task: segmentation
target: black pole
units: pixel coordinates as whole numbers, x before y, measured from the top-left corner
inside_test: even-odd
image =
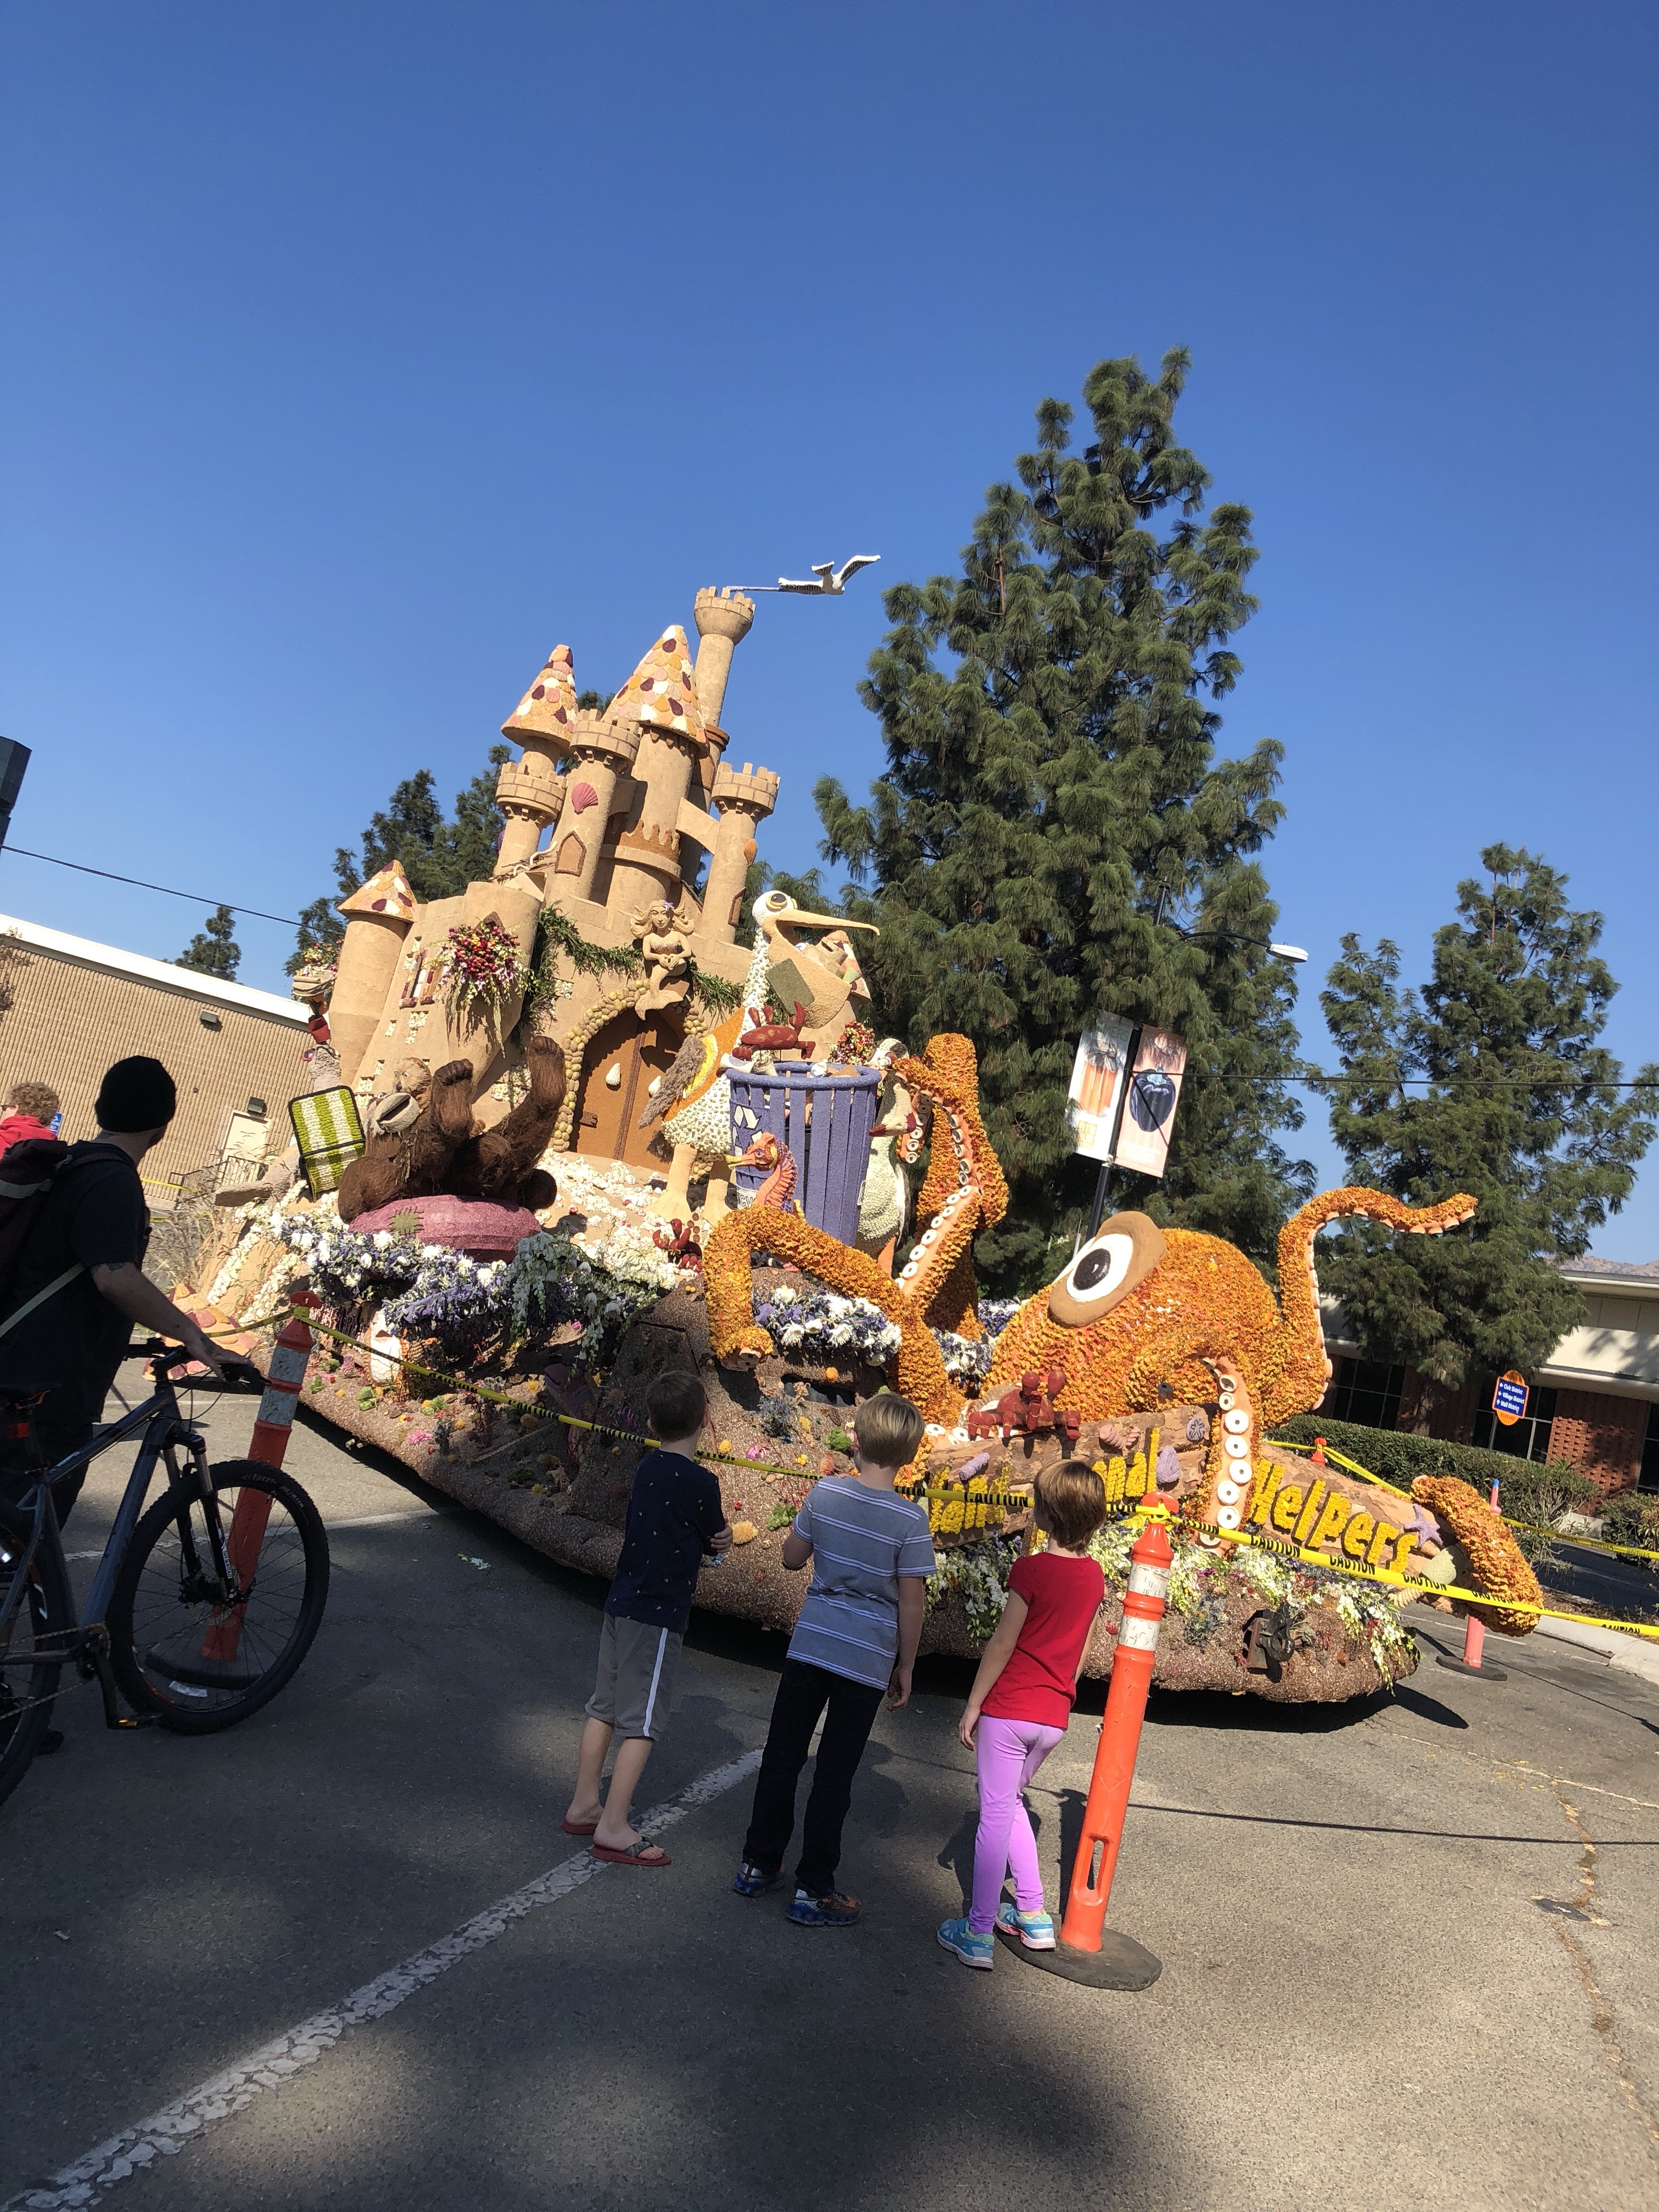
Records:
[[[1091,1210],[1087,1241],[1091,1241],[1097,1234],[1102,1222],[1105,1217],[1109,1182],[1113,1163],[1107,1159],[1100,1164]]]

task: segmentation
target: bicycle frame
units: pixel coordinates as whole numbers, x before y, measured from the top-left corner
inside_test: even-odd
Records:
[[[33,1526],[27,1545],[14,1559],[9,1591],[0,1610],[0,1668],[33,1666],[39,1656],[29,1650],[9,1655],[10,1630],[27,1590],[27,1568],[40,1554],[53,1557],[68,1581],[61,1534],[50,1493],[52,1484],[82,1469],[111,1447],[143,1431],[143,1441],[98,1567],[78,1629],[78,1642],[62,1655],[64,1661],[85,1659],[90,1640],[104,1620],[123,1556],[144,1504],[157,1464],[166,1460],[169,1490],[186,1513],[191,1504],[209,1498],[205,1438],[179,1414],[176,1389],[163,1356],[151,1363],[155,1394],[117,1421],[100,1427],[88,1442],[50,1468],[39,1470],[34,1488],[23,1493],[20,1504],[26,1511],[33,1500]],[[214,1569],[222,1589],[228,1592],[233,1582],[217,1515],[205,1516],[214,1553]],[[181,1445],[188,1454],[188,1468],[181,1467],[174,1454]]]

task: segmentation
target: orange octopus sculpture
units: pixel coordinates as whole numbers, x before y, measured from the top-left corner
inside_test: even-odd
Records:
[[[1025,1303],[999,1339],[987,1390],[1008,1384],[1025,1370],[1063,1366],[1069,1379],[1055,1402],[1091,1420],[1154,1409],[1166,1395],[1179,1403],[1215,1403],[1219,1413],[1206,1471],[1206,1519],[1237,1529],[1266,1426],[1319,1406],[1331,1375],[1319,1315],[1312,1247],[1318,1231],[1338,1218],[1367,1218],[1407,1233],[1438,1235],[1468,1220],[1478,1201],[1462,1193],[1431,1207],[1413,1208],[1385,1194],[1352,1186],[1317,1195],[1285,1224],[1277,1244],[1281,1306],[1255,1266],[1237,1249],[1213,1236],[1158,1225],[1134,1211],[1111,1217],[1047,1291]]]

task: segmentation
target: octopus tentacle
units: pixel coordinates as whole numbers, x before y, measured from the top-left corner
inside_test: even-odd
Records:
[[[1467,1221],[1477,1208],[1474,1196],[1460,1193],[1437,1205],[1418,1209],[1386,1194],[1359,1187],[1347,1187],[1317,1195],[1289,1219],[1280,1232],[1278,1247],[1281,1323],[1261,1379],[1261,1416],[1270,1423],[1319,1403],[1331,1373],[1324,1346],[1314,1263],[1314,1240],[1321,1228],[1341,1218],[1364,1218],[1407,1233],[1438,1235]]]
[[[760,1249],[792,1261],[842,1295],[868,1299],[900,1328],[901,1341],[896,1364],[896,1387],[933,1421],[954,1423],[964,1401],[946,1376],[941,1354],[922,1314],[872,1258],[842,1243],[796,1214],[750,1206],[724,1217],[705,1246],[703,1270],[713,1349],[724,1365],[750,1365],[775,1351],[771,1338],[755,1323],[750,1273],[752,1254]]]

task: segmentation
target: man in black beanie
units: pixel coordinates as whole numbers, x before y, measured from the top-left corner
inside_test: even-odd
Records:
[[[217,1352],[198,1327],[141,1272],[150,1225],[137,1164],[163,1135],[177,1106],[174,1084],[159,1060],[137,1054],[116,1063],[105,1075],[94,1105],[100,1127],[94,1139],[72,1146],[23,1247],[6,1298],[6,1311],[21,1316],[11,1328],[0,1315],[0,1390],[47,1390],[33,1421],[34,1453],[15,1469],[52,1463],[91,1438],[136,1323],[181,1342],[194,1358],[221,1372]],[[52,1486],[59,1525],[64,1522],[84,1480],[84,1471]],[[25,1315],[20,1310],[45,1290],[51,1293]]]

